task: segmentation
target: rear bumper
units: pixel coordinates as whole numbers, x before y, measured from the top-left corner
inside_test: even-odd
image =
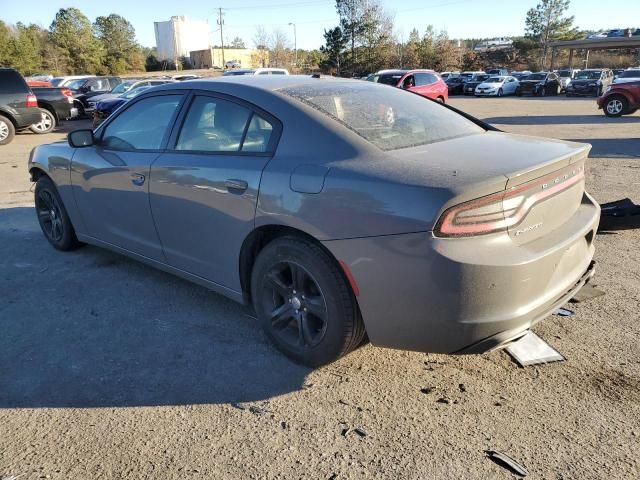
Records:
[[[561,227],[527,244],[518,246],[505,234],[465,239],[437,239],[429,232],[324,242],[325,246],[341,261],[347,265],[360,291],[357,299],[370,340],[375,345],[416,351],[446,353],[478,353],[492,349],[521,335],[533,325],[547,316],[573,296],[593,274],[594,239],[600,216],[599,206],[586,193],[576,213]]]
[[[41,121],[42,115],[40,109],[32,107],[30,108],[21,108],[16,110],[13,116],[16,123],[16,126],[18,129],[27,128],[32,125]]]

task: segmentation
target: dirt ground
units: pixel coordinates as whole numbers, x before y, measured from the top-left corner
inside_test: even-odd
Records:
[[[568,359],[564,362],[520,369],[505,352],[459,357],[387,350],[367,345],[334,364],[314,371],[292,364],[273,349],[246,309],[202,288],[98,248],[87,247],[73,253],[58,253],[47,244],[36,223],[26,165],[32,146],[64,138],[64,130],[43,137],[25,133],[0,152],[0,477],[69,479],[210,478],[239,479],[396,479],[507,479],[515,476],[485,457],[485,449],[503,451],[525,465],[532,479],[640,478],[640,230],[618,231],[597,237],[598,270],[594,281],[607,295],[569,307],[577,313],[569,319],[551,315],[534,330]],[[452,98],[451,103],[508,131],[591,142],[594,146],[588,170],[588,188],[601,203],[628,197],[640,204],[640,115],[606,120],[592,99],[494,99]],[[82,122],[68,122],[64,129],[78,128]]]

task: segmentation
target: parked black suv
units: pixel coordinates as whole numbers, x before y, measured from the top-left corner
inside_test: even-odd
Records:
[[[537,72],[529,75],[519,82],[519,86],[516,91],[516,95],[520,96],[529,94],[537,96],[558,95],[561,90],[560,80],[557,74],[552,72]]]
[[[31,125],[41,121],[41,112],[38,106],[36,97],[26,83],[24,79],[16,70],[9,68],[0,68],[0,145],[4,145],[11,142],[15,135],[15,131],[30,127]]]
[[[88,99],[97,95],[109,92],[123,81],[118,77],[105,76],[103,77],[91,77],[73,80],[64,86],[74,92],[74,97],[80,112],[82,114],[88,113],[90,109],[88,103]]]

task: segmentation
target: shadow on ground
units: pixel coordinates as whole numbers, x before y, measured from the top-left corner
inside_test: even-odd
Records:
[[[603,124],[613,124],[632,123],[636,124],[640,127],[640,115],[623,116],[618,118],[609,118],[601,114],[599,115],[538,115],[527,116],[527,115],[508,117],[490,117],[481,119],[486,123],[504,125],[559,125],[570,124],[577,125],[592,124],[596,125]]]
[[[0,317],[0,408],[67,407],[112,407],[244,402],[261,400],[300,389],[309,370],[292,363],[272,347],[247,309],[203,288],[104,250],[88,246],[71,253],[59,252],[50,247],[40,232],[32,208],[12,208],[0,210]]]
[[[640,138],[630,138],[620,139],[610,138],[600,139],[591,138],[587,139],[564,139],[570,141],[588,143],[592,144],[592,149],[590,153],[590,157],[630,158],[640,159]]]

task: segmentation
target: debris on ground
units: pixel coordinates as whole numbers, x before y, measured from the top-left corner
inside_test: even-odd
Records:
[[[348,434],[352,432],[363,438],[367,436],[368,434],[363,428],[359,427],[347,427],[342,429],[341,434],[342,436],[346,437]]]
[[[554,313],[554,315],[557,315],[563,317],[570,317],[576,314],[575,313],[575,312],[569,309],[563,308],[558,308]]]
[[[633,203],[628,197],[617,201],[601,204],[601,217],[598,231],[608,231],[632,229],[640,228],[640,206]]]
[[[465,393],[467,389],[465,385],[461,383],[458,386],[460,392]]]
[[[420,389],[421,393],[425,394],[429,394],[433,392],[435,389],[435,387],[425,387]]]
[[[442,397],[437,400],[436,399],[436,403],[449,404],[452,402],[447,398]]]
[[[594,286],[586,285],[578,291],[570,301],[570,302],[575,303],[579,303],[595,298],[605,295],[604,291],[599,289]]]
[[[524,477],[528,475],[528,472],[525,467],[507,455],[503,453],[497,451],[491,450],[486,450],[485,452],[488,458],[498,465],[511,471],[516,474]]]
[[[527,334],[516,341],[509,344],[505,349],[510,356],[522,367],[544,363],[548,363],[566,360],[563,356],[533,332],[528,332]]]

